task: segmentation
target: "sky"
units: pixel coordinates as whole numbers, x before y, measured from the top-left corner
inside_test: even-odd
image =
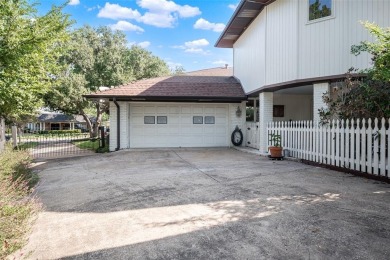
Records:
[[[75,23],[72,27],[77,28],[87,24],[94,27],[103,26],[108,26],[115,30],[120,30],[125,33],[130,46],[136,44],[146,49],[162,59],[172,68],[180,65],[187,71],[218,67],[228,64],[229,66],[233,65],[232,49],[214,47],[215,43],[235,10],[239,0],[71,0],[64,10],[65,13],[70,14]],[[62,4],[66,1],[54,0],[40,0],[37,9],[40,14],[47,12],[53,4],[58,5]]]

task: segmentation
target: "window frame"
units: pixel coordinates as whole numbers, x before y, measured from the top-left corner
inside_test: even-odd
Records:
[[[215,124],[215,116],[205,116],[204,119],[204,124]],[[211,122],[207,122],[206,118],[211,118],[214,120]]]
[[[157,116],[157,121],[156,119],[157,124],[167,124],[168,122],[168,116]],[[159,118],[160,120],[161,118],[165,118],[165,122],[159,122]]]
[[[156,124],[156,120],[155,116],[144,116],[144,124],[148,124],[148,125],[152,124]],[[153,118],[153,123],[150,123],[146,121],[146,118]]]
[[[310,0],[307,0],[306,3],[306,22],[307,20],[306,25],[307,25],[319,22],[330,20],[335,18],[335,2],[334,0],[330,0],[331,2],[331,15],[311,20],[310,19],[310,15],[309,11],[310,5]]]
[[[203,120],[203,116],[193,116],[193,124],[204,124]],[[199,123],[195,121],[195,118],[201,119],[201,123],[200,121]]]

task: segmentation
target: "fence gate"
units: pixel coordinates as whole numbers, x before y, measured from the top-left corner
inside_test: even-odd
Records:
[[[246,146],[257,149],[259,149],[259,123],[253,122],[246,122],[246,142]]]
[[[39,133],[20,133],[17,138],[18,147],[22,149],[27,149],[33,158],[55,158],[91,154],[95,153],[96,149],[102,146],[101,138],[91,139],[89,137],[89,133],[71,133],[64,131],[42,131]]]

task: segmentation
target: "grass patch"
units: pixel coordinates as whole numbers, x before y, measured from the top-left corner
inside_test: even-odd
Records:
[[[96,151],[99,147],[99,140],[85,140],[81,141],[73,141],[72,143],[76,146],[81,149],[85,149],[92,150]]]
[[[22,247],[26,241],[26,235],[29,230],[31,222],[30,221],[39,208],[38,204],[34,199],[29,196],[32,192],[34,186],[38,180],[37,175],[33,173],[29,167],[31,160],[26,150],[13,150],[11,146],[7,146],[4,151],[0,155],[0,259],[3,259]]]
[[[39,142],[29,141],[31,142],[26,142],[19,145],[18,144],[18,148],[22,150],[34,148],[34,147],[38,146]]]

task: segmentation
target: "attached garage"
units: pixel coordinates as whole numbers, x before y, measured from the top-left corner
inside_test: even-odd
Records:
[[[206,147],[229,146],[228,119],[228,105],[224,104],[182,104],[170,103],[166,104],[162,103],[158,104],[154,103],[132,103],[129,108],[130,119],[129,122],[129,133],[130,147],[134,148],[149,147]]]
[[[106,99],[110,102],[110,152],[120,149],[137,148],[186,147],[227,147],[231,145],[230,136],[236,126],[242,128],[245,123],[246,96],[238,80],[230,75],[232,70],[228,68],[217,68],[179,76],[165,77],[143,80],[86,96],[87,98]]]

